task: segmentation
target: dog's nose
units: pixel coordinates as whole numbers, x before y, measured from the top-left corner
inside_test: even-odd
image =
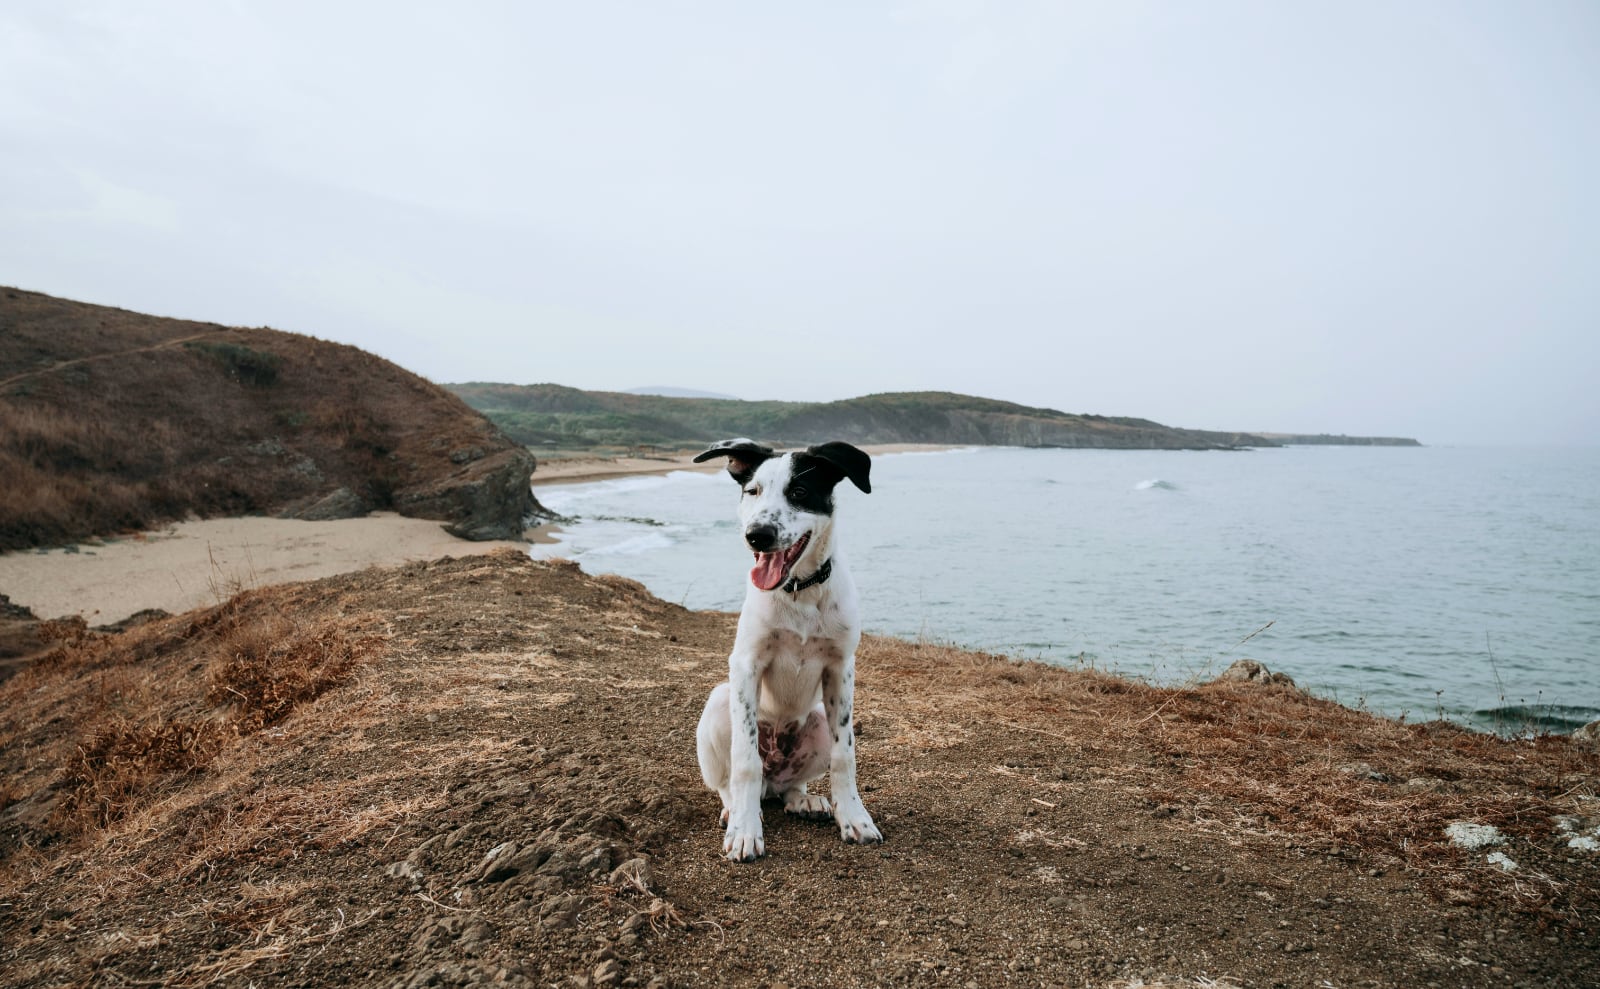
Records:
[[[752,549],[758,552],[770,552],[777,543],[778,531],[775,526],[767,525],[756,525],[746,531],[746,541]]]

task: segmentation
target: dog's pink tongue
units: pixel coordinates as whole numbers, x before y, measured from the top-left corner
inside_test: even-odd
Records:
[[[751,582],[762,591],[770,591],[778,587],[784,579],[785,554],[781,552],[756,553],[757,563],[750,573]]]

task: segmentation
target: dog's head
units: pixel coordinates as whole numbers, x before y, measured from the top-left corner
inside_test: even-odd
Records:
[[[834,441],[791,453],[777,454],[771,449],[743,438],[719,442],[694,458],[697,463],[720,456],[728,457],[727,470],[742,489],[739,514],[744,539],[757,558],[750,575],[753,585],[769,592],[783,585],[803,559],[825,550],[834,508],[833,491],[839,482],[847,478],[863,492],[870,492],[870,456],[850,444]]]

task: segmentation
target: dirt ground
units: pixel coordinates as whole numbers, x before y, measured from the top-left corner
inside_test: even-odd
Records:
[[[41,630],[57,648],[0,687],[0,984],[8,986],[1113,986],[1600,986],[1600,854],[1571,843],[1600,827],[1600,752],[1557,737],[1507,741],[1439,724],[1401,725],[1310,698],[1282,683],[1224,682],[1169,689],[931,645],[869,637],[859,659],[857,714],[864,795],[887,839],[880,847],[845,846],[831,824],[788,819],[776,805],[766,807],[767,858],[747,866],[722,860],[716,798],[699,783],[692,735],[703,697],[725,674],[734,616],[683,611],[627,581],[508,553],[406,565],[244,593],[221,605],[103,635],[62,623]],[[1473,851],[1452,846],[1443,829],[1456,820],[1497,826],[1505,842]]]

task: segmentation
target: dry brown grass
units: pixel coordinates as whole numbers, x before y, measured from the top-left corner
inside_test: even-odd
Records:
[[[1176,816],[1184,826],[1236,842],[1290,843],[1303,851],[1436,875],[1445,887],[1513,882],[1494,869],[1477,869],[1470,885],[1461,875],[1472,859],[1447,841],[1445,827],[1458,819],[1494,825],[1510,837],[1547,844],[1558,816],[1577,813],[1583,801],[1600,796],[1600,753],[1551,734],[1512,740],[1440,722],[1413,724],[1379,719],[1282,685],[1221,682],[1178,688],[1159,687],[1090,670],[1066,670],[943,646],[869,637],[864,648],[867,698],[893,697],[892,703],[869,704],[862,733],[919,754],[965,743],[983,731],[999,731],[1049,747],[1052,762],[1077,759],[1100,782],[1145,795],[1155,810]],[[995,768],[1050,804],[1067,800],[1082,783],[1026,768]],[[1523,874],[1521,896],[1539,902],[1538,880]],[[943,670],[939,692],[926,691],[928,669]]]
[[[334,687],[348,682],[382,645],[379,636],[359,632],[343,619],[306,617],[295,610],[304,604],[280,589],[246,592],[200,614],[153,622],[118,636],[95,634],[76,621],[44,623],[54,648],[0,691],[0,701],[9,707],[0,724],[0,745],[32,750],[29,762],[8,774],[13,794],[25,793],[51,765],[64,767],[55,783],[62,796],[56,824],[67,832],[104,827],[182,787],[251,734],[281,722]]]
[[[1572,862],[1545,830],[1551,810],[1593,792],[1600,757],[1557,739],[1511,742],[1436,725],[1396,725],[1273,686],[1219,684],[1173,690],[935,646],[868,638],[857,695],[867,799],[892,837],[881,850],[841,846],[829,828],[775,819],[768,861],[733,871],[716,855],[715,798],[699,790],[692,755],[692,715],[724,663],[734,616],[690,613],[639,594],[633,586],[509,554],[358,573],[305,586],[242,593],[219,607],[137,627],[109,641],[76,626],[60,626],[57,656],[0,688],[0,775],[36,821],[36,848],[4,848],[13,814],[0,813],[0,899],[19,984],[393,983],[469,957],[532,963],[527,985],[591,976],[602,939],[641,984],[657,971],[687,985],[715,964],[722,984],[842,980],[900,951],[882,984],[924,984],[930,946],[960,946],[951,965],[1030,958],[1039,983],[1139,986],[1265,985],[1327,976],[1334,984],[1464,984],[1452,958],[1424,956],[1437,933],[1484,942],[1472,955],[1532,984],[1558,984],[1592,958],[1592,862]],[[145,729],[104,740],[105,786],[125,785],[110,813],[42,816],[60,768],[96,742],[95,725]],[[550,841],[573,851],[604,846],[616,855],[594,871],[536,873],[501,884],[475,879],[492,848]],[[1502,821],[1522,870],[1508,875],[1443,844],[1438,821],[1456,816]],[[794,903],[873,900],[887,927],[835,923]],[[823,947],[812,975],[739,966],[798,944]],[[181,727],[215,723],[235,730],[209,762]],[[322,691],[268,725],[274,699]],[[278,649],[297,656],[298,675],[275,678]],[[1279,943],[1315,939],[1315,954],[1290,954]],[[543,700],[560,689],[573,699],[552,709]],[[638,854],[651,866],[616,869]]]

